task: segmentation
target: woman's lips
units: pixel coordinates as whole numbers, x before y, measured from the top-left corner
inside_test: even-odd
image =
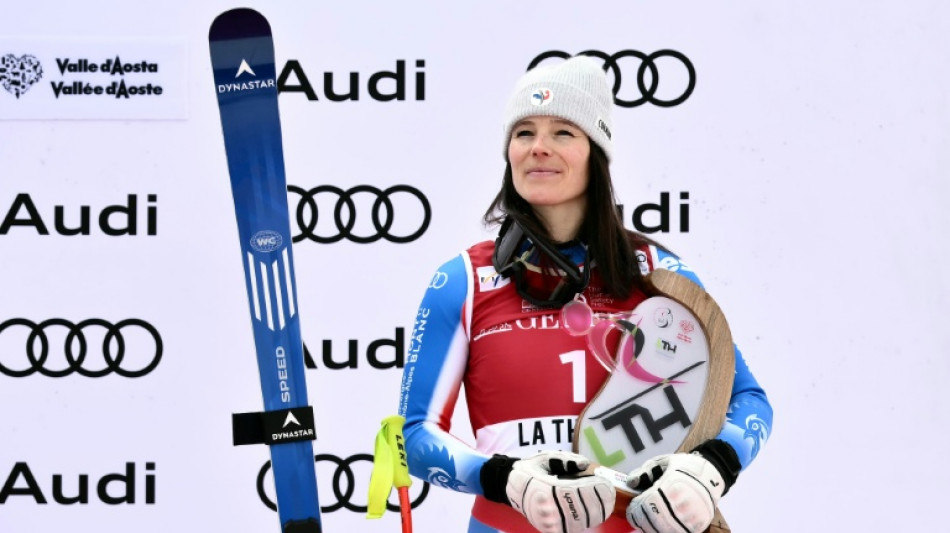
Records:
[[[536,168],[531,168],[527,170],[527,175],[532,176],[542,177],[554,175],[559,173],[559,170],[551,168],[543,167],[538,167]]]

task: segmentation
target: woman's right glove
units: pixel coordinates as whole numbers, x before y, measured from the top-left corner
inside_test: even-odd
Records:
[[[613,510],[615,501],[615,490],[608,479],[598,476],[580,474],[591,464],[588,459],[580,455],[562,451],[547,451],[521,460],[501,455],[494,455],[482,468],[480,474],[484,495],[489,500],[509,505],[524,515],[535,528],[545,533],[578,533],[601,524],[609,517]]]

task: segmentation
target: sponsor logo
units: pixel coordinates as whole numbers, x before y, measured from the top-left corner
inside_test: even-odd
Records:
[[[37,322],[21,318],[13,318],[0,323],[0,374],[12,377],[27,377],[35,373],[55,378],[77,374],[92,378],[103,377],[113,373],[123,377],[136,378],[145,376],[157,367],[162,358],[163,346],[162,338],[156,328],[146,321],[133,318],[113,323],[97,318],[87,319],[76,323],[60,318],[55,318]]]
[[[545,418],[547,419],[521,420],[517,422],[518,444],[522,448],[531,446],[540,447],[573,442],[575,420],[571,418]]]
[[[679,324],[681,331],[677,335],[677,339],[678,339],[688,344],[692,343],[692,338],[691,333],[695,330],[695,326],[692,321],[686,320],[682,320]]]
[[[241,62],[236,71],[233,82],[225,83],[217,83],[217,89],[218,93],[227,93],[248,91],[262,89],[273,89],[277,86],[274,78],[268,78],[258,79],[257,75],[248,63],[246,59],[242,57]]]
[[[145,95],[160,95],[164,92],[161,85],[150,83],[139,84],[126,83],[125,74],[154,74],[159,72],[158,64],[144,60],[133,62],[123,62],[119,55],[101,62],[84,58],[55,58],[60,75],[96,75],[120,77],[118,81],[105,84],[79,80],[57,80],[49,82],[54,95],[58,99],[63,96],[97,96],[106,95],[117,99]],[[16,56],[8,54],[0,58],[0,84],[18,99],[23,94],[43,77],[43,69],[39,60],[33,55]]]
[[[0,119],[30,120],[89,119],[125,120],[132,119],[186,119],[188,114],[188,92],[186,86],[187,53],[184,41],[176,38],[143,41],[134,39],[108,40],[53,38],[0,38],[0,99],[9,98],[15,105],[0,106]]]
[[[256,76],[256,74],[247,62],[243,57],[240,65],[234,78],[239,78],[243,74],[249,74],[252,76]]]
[[[292,424],[297,426],[301,426],[300,422],[297,419],[293,414],[293,412],[288,412],[287,416],[284,422],[282,427],[285,428]]]
[[[62,505],[89,504],[92,499],[109,505],[132,504],[140,503],[149,504],[156,504],[156,462],[145,462],[143,477],[137,475],[138,468],[135,462],[126,462],[124,472],[104,474],[94,482],[95,492],[90,491],[90,481],[96,477],[85,472],[68,477],[76,479],[63,480],[68,476],[59,473],[53,474],[48,484],[41,484],[27,462],[16,462],[0,487],[0,504],[5,504],[13,498],[31,499],[37,504],[57,503]],[[67,486],[71,492],[67,494]],[[144,493],[139,492],[140,487]]]
[[[672,311],[666,307],[658,307],[654,312],[654,323],[661,328],[668,328],[673,322]],[[638,251],[638,258],[642,252]]]
[[[38,207],[29,193],[18,193],[5,214],[0,210],[0,236],[6,235],[16,228],[24,228],[16,231],[27,231],[30,227],[37,235],[50,235],[52,231],[61,236],[91,235],[95,230],[109,236],[157,235],[157,194],[147,194],[144,209],[140,209],[140,200],[137,194],[128,194],[125,203],[106,206],[100,210],[94,210],[92,206],[86,205],[73,206],[53,205],[51,217],[47,206]]]
[[[279,431],[271,433],[271,440],[275,443],[286,441],[295,441],[315,437],[315,431],[312,425],[312,421],[307,425],[302,424],[293,413],[293,411],[288,411],[283,423]]]
[[[158,64],[143,60],[139,62],[123,62],[118,54],[114,59],[110,58],[99,64],[85,58],[73,60],[69,58],[57,58],[56,62],[61,74],[70,73],[100,73],[114,76],[118,76],[135,73],[159,73],[159,68]]]
[[[428,286],[428,288],[437,290],[442,288],[448,283],[449,277],[445,272],[437,271],[434,275]]]
[[[259,252],[270,252],[279,249],[283,243],[283,239],[279,232],[268,230],[264,230],[256,233],[252,236],[249,243],[252,249]]]
[[[329,454],[317,454],[315,460],[318,480],[330,480],[330,490],[326,491],[323,486],[318,487],[321,505],[320,512],[329,513],[344,509],[356,513],[366,513],[370,475],[373,464],[373,455],[362,453],[344,458]],[[274,486],[274,482],[267,479],[271,474],[271,462],[267,461],[260,470],[256,482],[256,489],[263,504],[273,511],[277,510],[275,499],[266,489]],[[411,502],[413,510],[423,503],[429,491],[429,483],[423,481],[421,489]],[[394,512],[399,512],[399,505],[387,502],[387,509]],[[365,463],[362,468],[354,467],[359,463]],[[329,493],[333,495],[333,499],[324,497]]]
[[[322,340],[319,360],[324,368],[329,370],[356,369],[360,367],[361,359],[372,367],[378,369],[401,368],[405,366],[406,356],[405,328],[397,327],[393,339],[383,338],[370,341],[365,350],[361,350],[359,340],[351,339],[346,341],[346,355],[342,356],[334,350],[334,341],[329,339]],[[316,360],[305,342],[304,346],[304,361],[307,368],[312,369],[319,368]],[[419,317],[413,333],[414,337],[413,342],[421,342],[421,338],[425,328],[425,317]]]
[[[515,319],[515,325],[522,330],[534,330],[538,329],[542,330],[557,329],[561,328],[558,317],[561,315],[549,314],[545,314],[538,316],[533,316],[526,319]]]
[[[639,249],[635,251],[635,254],[641,274],[645,276],[650,273],[650,265],[648,255],[643,251]]]
[[[684,191],[679,193],[679,208],[675,214],[670,204],[670,192],[661,192],[658,203],[647,202],[636,206],[632,212],[631,223],[636,231],[647,234],[656,233],[670,233],[675,230],[682,233],[690,232],[689,192]],[[624,204],[618,205],[621,218],[625,218]],[[679,224],[674,225],[674,219]]]
[[[476,272],[479,282],[479,292],[487,292],[503,288],[511,282],[510,278],[499,275],[493,265],[477,267]]]
[[[131,82],[127,85],[125,75],[130,74],[155,74],[159,72],[159,65],[145,60],[130,62],[124,62],[117,54],[113,59],[107,59],[101,63],[97,63],[86,58],[77,59],[63,58],[57,58],[56,62],[61,75],[74,74],[94,74],[105,75],[114,77],[119,76],[120,80],[105,84],[95,84],[78,80],[70,82],[66,81],[56,81],[50,82],[56,99],[62,96],[99,96],[104,95],[113,97],[117,99],[123,98],[128,99],[134,96],[152,95],[157,96],[162,95],[164,90],[161,85],[150,83],[135,85]]]
[[[671,357],[676,354],[677,350],[677,346],[675,343],[662,339],[657,339],[656,346],[656,350],[659,354],[667,357]]]
[[[0,85],[8,92],[14,95],[18,99],[43,78],[43,69],[39,60],[32,55],[26,54],[18,57],[12,54],[8,54],[0,57]]]
[[[534,304],[526,300],[522,299],[521,306],[521,313],[529,313],[537,311],[543,308]]]
[[[597,127],[605,134],[608,139],[612,139],[612,134],[610,129],[605,120],[598,118],[597,123]]]
[[[511,323],[504,323],[480,330],[472,339],[472,341],[476,341],[486,336],[498,333],[508,332],[513,330]]]
[[[349,101],[357,101],[361,99],[363,86],[360,78],[366,79],[365,90],[370,99],[382,102],[397,101],[406,101],[410,96],[417,101],[425,100],[425,60],[414,61],[415,71],[407,74],[407,61],[401,59],[396,61],[395,69],[375,72],[366,77],[358,72],[350,72],[343,76],[337,77],[333,72],[324,72],[315,76],[306,74],[302,64],[297,60],[288,60],[278,76],[277,85],[278,93],[303,93],[309,101],[319,101],[317,90],[310,79],[323,80],[317,87],[322,89],[322,96],[325,100],[334,102]],[[339,78],[344,78],[346,82],[341,82]],[[411,84],[408,79],[415,80]]]
[[[346,190],[330,185],[321,185],[308,190],[289,184],[288,191],[300,196],[295,212],[295,219],[300,232],[292,237],[293,243],[307,239],[320,243],[333,243],[344,239],[357,243],[371,243],[381,239],[396,243],[407,243],[416,240],[428,229],[431,219],[431,206],[426,196],[416,188],[408,185],[397,185],[382,189],[369,185],[358,185]],[[325,215],[332,212],[332,218]],[[328,221],[320,224],[320,220]]]
[[[676,426],[686,429],[692,422],[672,384],[663,385],[661,389],[670,407],[670,412],[659,415],[649,408],[636,400],[662,385],[658,384],[599,414],[594,415],[588,414],[589,425],[583,432],[583,436],[594,453],[592,460],[609,467],[626,460],[626,454],[622,449],[610,450],[605,448],[603,436],[607,435],[612,429],[617,428],[622,434],[627,445],[637,454],[647,449],[640,431],[646,430],[646,434],[654,445],[663,441],[663,431]],[[696,363],[680,374],[698,367],[702,363]]]
[[[671,107],[683,103],[693,92],[696,82],[696,73],[692,62],[683,54],[674,50],[665,49],[648,54],[630,49],[611,54],[593,50],[584,51],[577,54],[594,57],[603,61],[605,70],[613,77],[612,89],[616,105],[628,108],[650,103],[659,107]],[[528,70],[551,58],[569,58],[571,54],[561,51],[546,51],[535,57],[528,65]],[[636,89],[624,90],[623,81],[628,80],[635,75]],[[663,79],[674,79],[661,87],[660,68],[663,68]],[[622,76],[621,63],[629,67],[636,67],[626,71],[627,77]]]
[[[576,509],[573,499],[566,493],[564,496],[567,503],[573,519],[575,520],[579,520],[579,516]]]

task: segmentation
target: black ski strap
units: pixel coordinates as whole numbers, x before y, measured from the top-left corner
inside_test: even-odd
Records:
[[[263,444],[270,445],[309,440],[316,440],[314,418],[312,405],[281,410],[243,413],[232,413],[232,426],[233,442],[234,446],[254,444]]]

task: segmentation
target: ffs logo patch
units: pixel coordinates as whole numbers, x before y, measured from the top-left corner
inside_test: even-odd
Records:
[[[553,94],[550,89],[546,88],[540,88],[533,92],[530,96],[530,101],[532,105],[537,106],[545,106],[551,103],[553,96]]]
[[[41,79],[43,74],[42,66],[37,58],[31,55],[24,55],[17,57],[12,54],[0,57],[0,84],[9,92],[14,95],[17,99]]]

